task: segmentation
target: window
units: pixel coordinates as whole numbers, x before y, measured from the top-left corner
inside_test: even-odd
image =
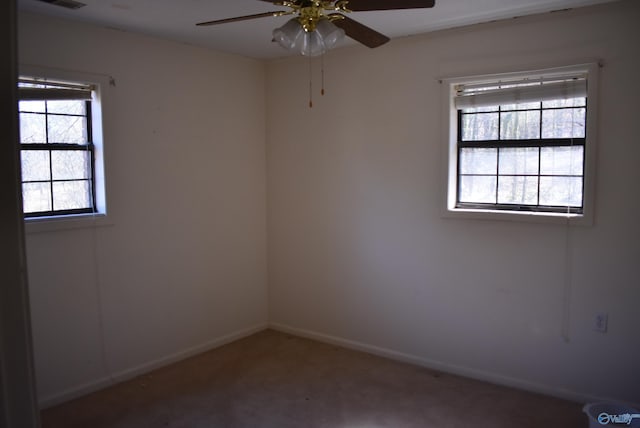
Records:
[[[461,211],[519,214],[584,216],[589,209],[592,168],[590,156],[592,140],[590,134],[594,91],[587,91],[593,77],[589,66],[576,68],[548,70],[540,72],[454,80],[448,81],[448,104],[450,108],[450,130],[448,211]]]
[[[24,77],[19,79],[19,106],[23,207],[25,217],[57,216],[97,212],[95,168],[96,162],[95,146],[93,142],[93,119],[92,108],[94,87],[91,85]]]

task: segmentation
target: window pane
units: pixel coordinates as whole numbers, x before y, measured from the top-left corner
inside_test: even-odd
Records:
[[[84,181],[56,182],[53,183],[53,188],[54,210],[66,210],[87,208],[91,207],[89,181]]]
[[[566,147],[545,147],[541,148],[541,160],[540,173],[543,175],[572,175],[579,176],[583,175],[583,160],[584,146],[578,146]]]
[[[45,111],[45,101],[19,101],[19,110],[22,112],[40,112],[44,113]]]
[[[21,157],[22,181],[35,181],[50,180],[50,155],[48,151],[38,150],[21,150]]]
[[[46,124],[45,115],[41,114],[25,113],[20,113],[20,143],[46,143]]]
[[[25,213],[42,212],[51,211],[51,189],[49,183],[25,183],[22,185],[23,193],[23,209]]]
[[[500,139],[538,139],[540,136],[540,111],[524,111],[501,113],[501,122]]]
[[[66,116],[48,115],[48,135],[49,143],[58,143],[83,144],[87,142],[85,117],[71,116]]]
[[[537,177],[510,176],[504,177],[500,176],[498,182],[498,203],[511,204],[533,205],[537,205],[538,183]]]
[[[568,109],[547,110],[543,111],[542,122],[542,138],[585,138],[585,126],[586,108],[566,108]]]
[[[496,176],[460,176],[459,202],[482,203],[496,203]]]
[[[82,100],[57,100],[53,101],[49,100],[51,101],[47,101],[47,109],[48,113],[70,114],[85,115],[85,110],[86,102]]]
[[[573,107],[577,107],[586,106],[586,98],[583,97],[579,98],[563,99],[547,101],[543,101],[542,108],[550,108]]]
[[[501,148],[499,152],[499,174],[522,175],[534,175],[538,174],[539,154],[539,149],[534,147],[527,147],[523,148]]]
[[[563,206],[569,206],[578,207],[582,206],[582,199],[583,181],[581,177],[540,177],[540,205]]]
[[[90,159],[88,151],[72,150],[56,150],[51,153],[53,180],[83,179],[90,178]]]
[[[479,114],[462,114],[462,140],[465,141],[492,140],[498,139],[498,113],[483,113]]]
[[[497,170],[497,148],[462,148],[460,152],[460,174],[496,174]]]

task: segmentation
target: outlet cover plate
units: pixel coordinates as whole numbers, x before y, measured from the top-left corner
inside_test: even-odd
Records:
[[[593,328],[594,330],[602,333],[606,333],[607,332],[608,322],[608,314],[603,312],[595,314],[593,321]]]

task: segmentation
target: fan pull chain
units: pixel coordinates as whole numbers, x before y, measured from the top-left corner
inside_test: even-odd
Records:
[[[310,56],[308,60],[309,70],[309,108],[313,108],[313,61]],[[325,76],[324,57],[324,53],[321,56],[321,89],[320,93],[322,97],[325,95]]]
[[[312,63],[311,57],[309,57],[309,108],[313,108],[313,86],[312,82],[313,78]]]
[[[321,96],[324,96],[325,92],[324,82],[325,78],[324,67],[324,52],[321,57]]]

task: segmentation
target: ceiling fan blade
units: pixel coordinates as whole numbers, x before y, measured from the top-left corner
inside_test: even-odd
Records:
[[[271,11],[273,12],[268,12],[250,15],[238,17],[209,21],[198,23],[197,22],[196,26],[205,26],[222,24],[226,23],[235,22],[254,19],[265,17],[269,17],[280,16],[288,13],[283,11]]]
[[[349,0],[346,5],[346,9],[353,11],[368,11],[385,10],[408,9],[433,8],[435,4],[435,0]]]
[[[328,16],[340,15],[343,18],[332,20],[332,23],[345,31],[346,35],[355,40],[370,48],[375,48],[388,42],[390,39],[386,36],[346,16],[338,14],[332,14]]]

